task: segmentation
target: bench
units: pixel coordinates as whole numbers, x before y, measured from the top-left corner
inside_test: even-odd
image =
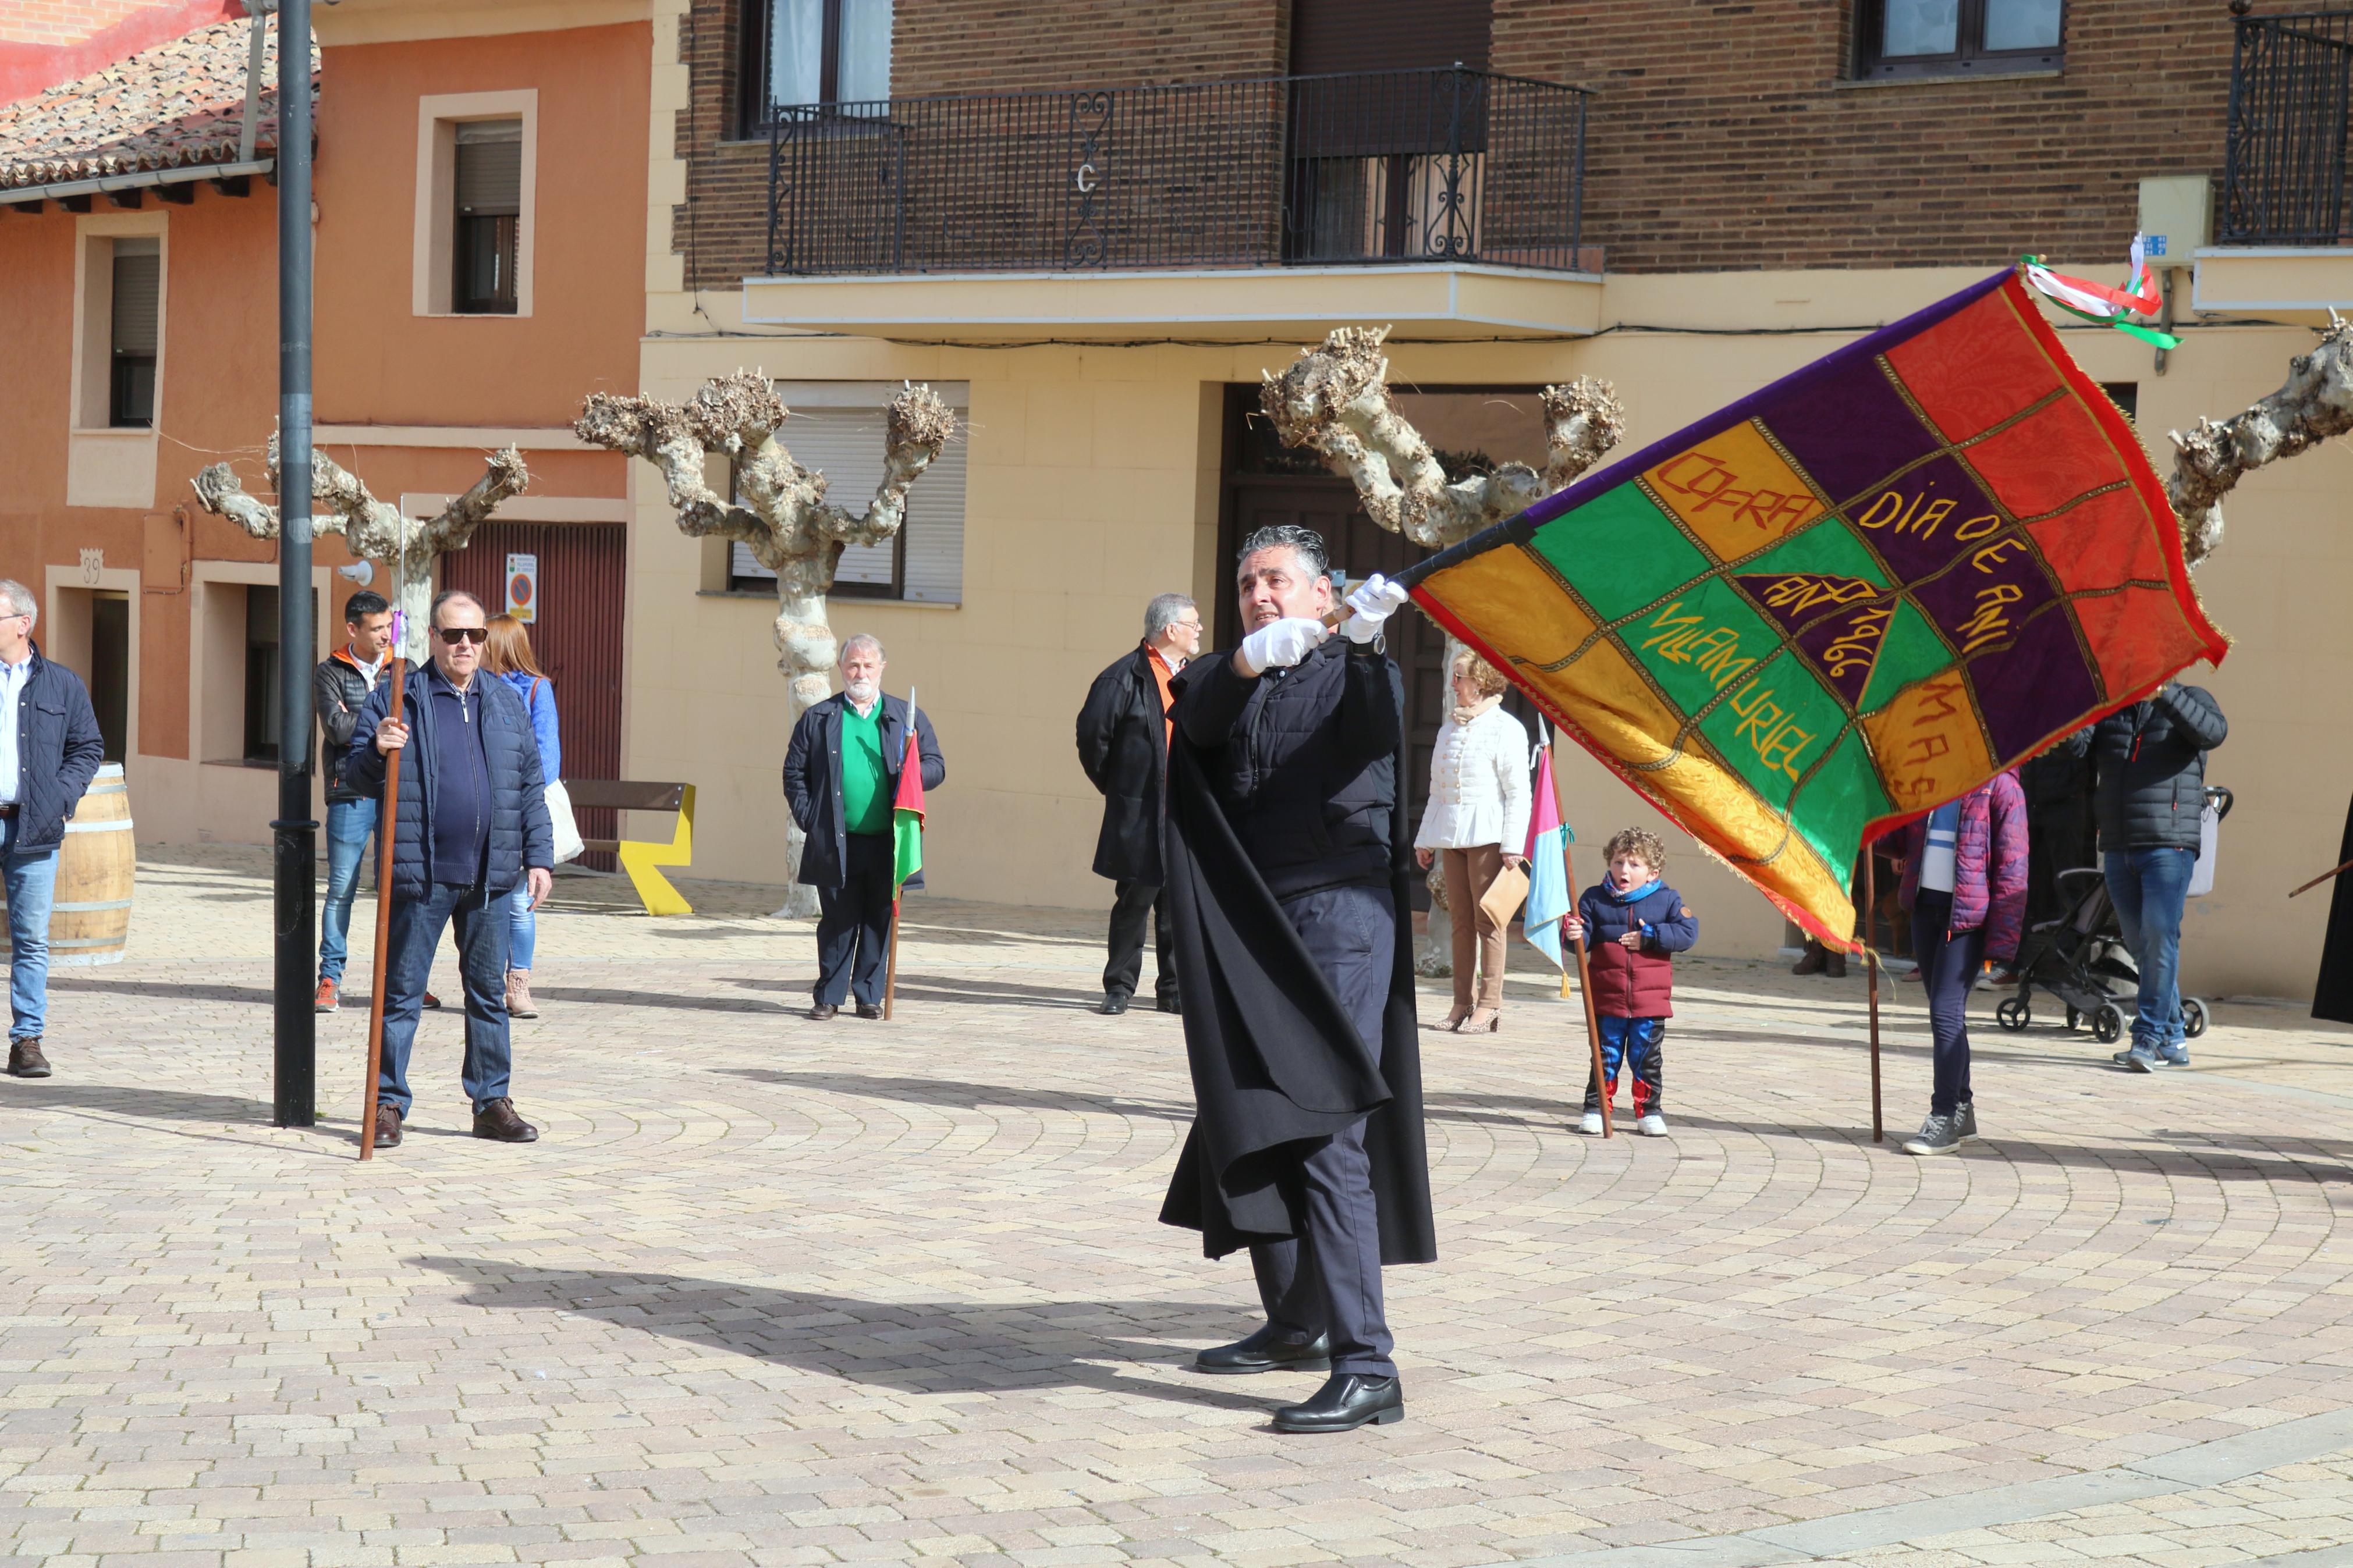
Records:
[[[574,808],[676,812],[676,829],[670,843],[583,837],[585,849],[615,853],[649,915],[691,914],[691,907],[659,869],[691,865],[695,790],[690,784],[565,779],[565,785]]]

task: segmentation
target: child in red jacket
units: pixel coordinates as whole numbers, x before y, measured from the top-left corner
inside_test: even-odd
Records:
[[[1593,1004],[1601,1032],[1605,1083],[1594,1081],[1590,1073],[1579,1131],[1594,1136],[1603,1131],[1602,1095],[1613,1096],[1622,1060],[1630,1072],[1638,1133],[1662,1137],[1668,1131],[1662,1112],[1663,1025],[1672,1013],[1672,954],[1693,947],[1698,932],[1694,915],[1676,892],[1662,882],[1665,846],[1655,834],[1631,827],[1612,837],[1605,850],[1610,871],[1603,883],[1587,890],[1565,923],[1568,936],[1586,939]]]

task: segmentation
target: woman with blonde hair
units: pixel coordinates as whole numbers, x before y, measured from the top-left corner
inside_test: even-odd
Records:
[[[1469,650],[1458,654],[1450,671],[1451,711],[1440,728],[1433,751],[1430,795],[1416,845],[1417,859],[1425,869],[1442,855],[1447,901],[1452,917],[1454,998],[1445,1026],[1458,1032],[1493,1032],[1499,1029],[1509,910],[1499,915],[1482,902],[1504,870],[1523,867],[1531,805],[1528,738],[1521,723],[1500,707],[1507,683],[1502,673]]]
[[[489,635],[482,657],[482,669],[505,680],[522,698],[529,711],[541,758],[542,777],[552,784],[562,778],[559,723],[553,685],[535,660],[526,626],[511,615],[501,614],[487,622]],[[535,919],[526,888],[520,883],[507,900],[510,928],[510,954],[506,983],[507,1010],[512,1017],[528,1019],[539,1016],[528,989],[535,942]]]

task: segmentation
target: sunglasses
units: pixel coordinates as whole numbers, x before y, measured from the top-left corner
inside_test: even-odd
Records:
[[[467,641],[479,646],[486,642],[488,635],[486,626],[437,628],[438,634],[443,643],[453,647]]]

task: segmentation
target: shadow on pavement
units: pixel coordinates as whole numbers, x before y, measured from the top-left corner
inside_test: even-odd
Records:
[[[537,985],[533,989],[537,998],[596,1005],[664,1008],[741,1014],[775,1015],[777,1010],[774,1004],[758,999],[686,995],[677,994],[613,988]]]
[[[1315,1374],[1266,1381],[1248,1395],[1202,1377],[1198,1387],[1138,1377],[1110,1363],[1175,1365],[1189,1359],[1190,1350],[1172,1351],[1155,1342],[1172,1340],[1205,1346],[1240,1337],[1255,1325],[1245,1308],[1202,1302],[1047,1302],[1018,1306],[953,1302],[892,1303],[670,1275],[518,1268],[475,1259],[425,1255],[410,1261],[459,1280],[467,1289],[464,1304],[494,1310],[560,1312],[865,1384],[925,1394],[1080,1387],[1243,1412],[1262,1411],[1314,1392]]]
[[[1190,1105],[1147,1102],[1069,1090],[1023,1089],[952,1080],[760,1068],[724,1068],[725,1074],[769,1084],[965,1110],[977,1110],[985,1106],[1100,1113],[1188,1122],[1194,1114]]]
[[[28,1110],[79,1110],[105,1111],[143,1120],[269,1126],[274,1110],[271,1102],[224,1095],[78,1082],[62,1076],[40,1080],[0,1079],[0,1108]]]
[[[1103,998],[1102,991],[1080,991],[953,976],[903,973],[898,976],[895,995],[900,998],[991,1005],[1028,1005],[1067,1010],[1095,1011]],[[745,977],[732,982],[747,989],[799,995],[810,994],[814,978],[786,980]],[[1152,1011],[1148,1004],[1138,1012]]]
[[[51,992],[90,992],[168,999],[175,1001],[206,1001],[248,1005],[271,1005],[275,994],[269,986],[240,986],[209,984],[193,984],[166,978],[149,981],[84,979],[61,975],[53,971],[47,981]]]

